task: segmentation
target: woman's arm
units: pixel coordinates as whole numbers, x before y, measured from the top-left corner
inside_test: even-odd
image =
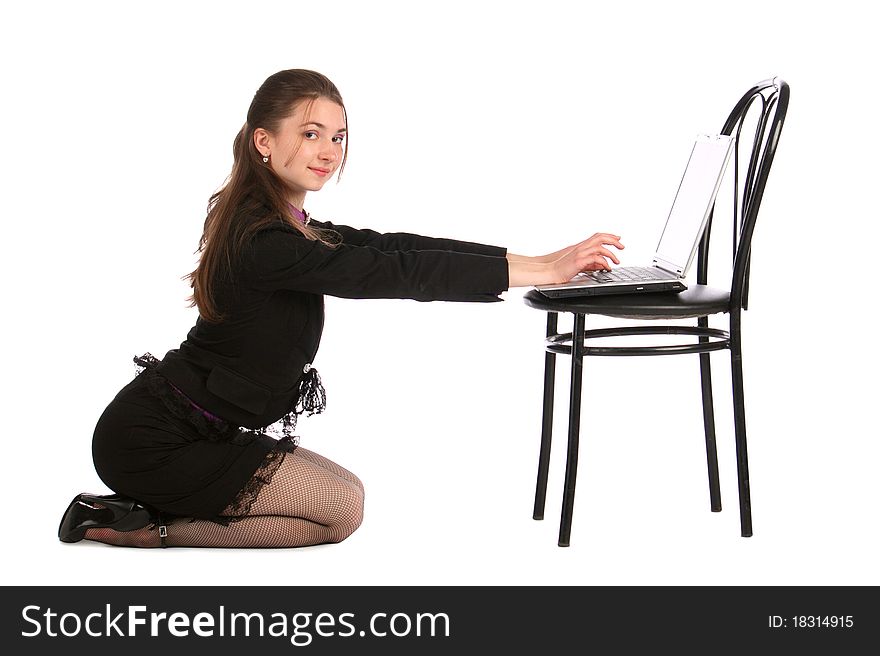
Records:
[[[370,229],[358,229],[345,225],[328,222],[313,221],[314,226],[336,231],[342,236],[343,242],[355,246],[368,246],[385,252],[417,250],[436,250],[487,255],[502,257],[507,253],[505,248],[496,246],[452,239],[431,237],[410,233],[401,232],[389,233],[380,233]]]
[[[546,263],[555,261],[571,251],[576,246],[570,246],[553,253],[541,256],[525,256],[507,253],[508,261],[526,262],[526,261]]]
[[[441,250],[404,250],[384,251],[368,246],[356,246],[346,242],[330,247],[317,240],[308,240],[292,228],[266,229],[255,235],[245,253],[241,269],[245,284],[266,291],[287,290],[357,299],[378,298],[406,298],[421,301],[443,300],[448,301],[487,302],[500,301],[499,295],[508,288],[509,265],[503,254],[488,255]]]
[[[606,246],[624,247],[617,236],[599,232],[581,243],[535,258],[506,254],[503,248],[498,255],[438,250],[383,251],[367,246],[355,246],[344,242],[331,248],[318,241],[308,240],[292,227],[263,230],[254,236],[243,271],[255,288],[270,290],[283,289],[351,298],[409,298],[422,301],[437,300],[489,302],[500,300],[497,295],[511,287],[566,282],[582,271],[610,269],[609,261],[619,263],[618,259]]]
[[[618,249],[624,248],[619,236],[606,233],[597,233],[588,239],[550,254],[542,256],[530,257],[507,253],[509,272],[509,287],[540,285],[566,282],[582,271],[610,270],[609,260],[618,265],[619,259],[606,246],[613,246]]]

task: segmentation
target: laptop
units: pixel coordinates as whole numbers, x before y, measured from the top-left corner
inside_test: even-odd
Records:
[[[678,292],[688,289],[684,281],[695,257],[732,151],[734,138],[726,135],[698,135],[695,142],[651,264],[643,267],[615,267],[611,271],[581,272],[569,282],[534,286],[536,290],[551,298],[669,291]]]

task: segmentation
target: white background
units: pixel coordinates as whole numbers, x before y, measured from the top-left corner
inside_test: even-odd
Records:
[[[649,584],[877,584],[878,529],[875,298],[868,274],[877,249],[875,31],[858,3],[690,2],[347,2],[252,2],[31,2],[4,5],[0,27],[2,79],[3,476],[3,582],[11,584]],[[277,69],[318,69],[338,84],[349,112],[350,155],[342,180],[307,198],[306,207],[318,218],[385,231],[401,230],[500,244],[519,254],[542,255],[601,230],[619,232],[627,245],[623,264],[640,264],[652,252],[696,133],[718,131],[736,100],[755,82],[778,74],[791,84],[791,104],[754,238],[750,311],[744,317],[746,398],[755,537],[740,538],[727,353],[713,354],[723,513],[709,513],[696,356],[661,359],[590,359],[586,363],[579,477],[571,548],[556,547],[565,449],[567,358],[559,358],[556,434],[545,521],[531,520],[541,418],[544,315],[522,304],[523,288],[511,289],[497,305],[327,299],[326,332],[316,363],[328,390],[328,412],[300,422],[302,443],[358,473],[367,489],[365,522],[340,545],[277,551],[187,549],[139,550],[57,542],[57,525],[69,500],[80,491],[107,493],[91,466],[90,435],[103,407],[133,374],[132,355],[176,348],[195,319],[182,276],[191,270],[208,198],[230,171],[232,142],[256,88]],[[632,402],[616,395],[629,384]],[[796,271],[814,274],[805,286]]]

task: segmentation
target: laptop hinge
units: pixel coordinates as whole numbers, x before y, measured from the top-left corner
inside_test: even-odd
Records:
[[[678,277],[682,277],[682,269],[671,263],[659,258],[655,257],[653,261],[653,265],[661,269]]]

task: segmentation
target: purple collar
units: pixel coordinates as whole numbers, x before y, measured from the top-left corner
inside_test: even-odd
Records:
[[[298,219],[301,223],[306,224],[310,223],[310,218],[309,214],[305,211],[300,210],[290,203],[287,204],[292,213],[294,217]]]

